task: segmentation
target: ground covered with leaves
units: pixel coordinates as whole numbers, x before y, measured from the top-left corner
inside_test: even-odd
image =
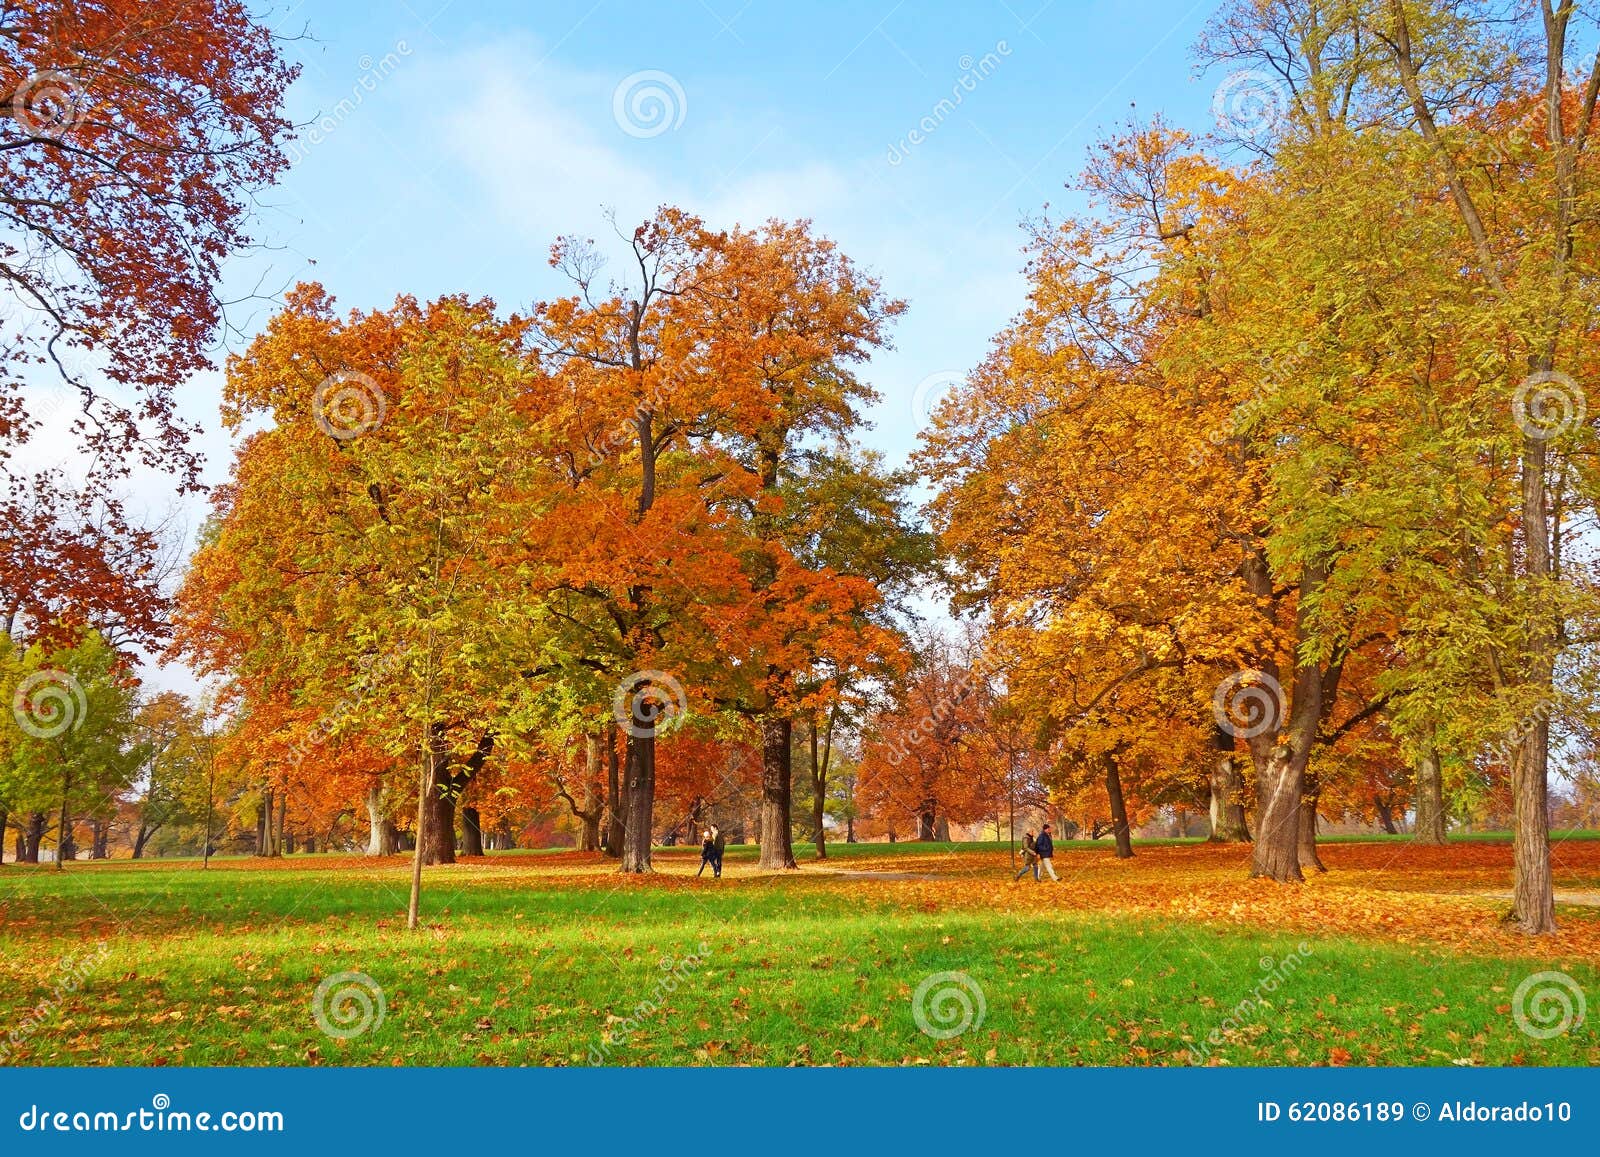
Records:
[[[1600,841],[1565,839],[1554,850],[1561,933],[1532,941],[1500,926],[1510,882],[1510,845],[1485,840],[1426,850],[1401,841],[1325,844],[1326,873],[1294,888],[1247,880],[1245,850],[1188,844],[1141,845],[1134,861],[1117,861],[1104,846],[1063,848],[1056,858],[1061,884],[1011,880],[1009,852],[980,845],[854,845],[784,875],[759,872],[750,849],[731,849],[724,879],[694,878],[695,851],[661,850],[653,877],[620,878],[601,857],[574,853],[505,854],[427,872],[423,931],[404,930],[408,862],[324,856],[186,863],[114,863],[0,868],[0,1058],[11,1064],[1462,1064],[1600,1064],[1600,1033],[1577,1013],[1600,992]]]

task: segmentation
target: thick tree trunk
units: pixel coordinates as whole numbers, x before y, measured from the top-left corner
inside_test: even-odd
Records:
[[[1102,757],[1104,761],[1105,782],[1111,810],[1117,857],[1126,859],[1134,856],[1131,840],[1131,830],[1117,761],[1114,755],[1107,754]]]
[[[1507,921],[1528,934],[1544,934],[1556,932],[1549,846],[1548,797],[1549,714],[1541,709],[1522,737],[1511,763],[1514,816],[1514,862],[1513,907]],[[1521,465],[1521,509],[1527,577],[1535,583],[1550,582],[1554,574],[1554,557],[1550,546],[1546,478],[1549,446],[1536,430],[1525,434]],[[1558,600],[1543,594],[1534,601],[1526,628],[1529,650],[1528,681],[1540,691],[1542,704],[1551,702],[1559,626]],[[1533,368],[1538,372],[1554,370],[1554,344]]]
[[[1238,790],[1242,783],[1238,767],[1238,761],[1232,753],[1221,756],[1213,767],[1209,778],[1211,793],[1211,842],[1235,843],[1248,841],[1249,835],[1245,822],[1244,808]]]
[[[424,866],[456,863],[455,826],[456,792],[449,771],[449,752],[442,735],[437,735],[432,742],[428,758],[426,805],[423,811],[425,823],[419,842],[419,853]]]
[[[479,813],[475,807],[468,806],[461,809],[462,843],[461,854],[465,856],[480,857],[484,856],[483,837]]]
[[[1441,762],[1437,750],[1429,744],[1423,748],[1418,757],[1415,779],[1415,798],[1416,818],[1414,838],[1417,843],[1433,845],[1446,844],[1446,817],[1443,803]]]
[[[917,842],[930,842],[934,839],[936,815],[935,807],[931,803],[926,805],[917,813],[917,834],[915,838]],[[890,831],[890,841],[895,842],[894,832]]]
[[[1528,934],[1547,934],[1556,931],[1548,833],[1548,718],[1540,717],[1523,739],[1513,758],[1512,783],[1514,810],[1514,872],[1513,907],[1507,921]]]
[[[605,843],[606,856],[620,859],[625,840],[626,822],[626,796],[620,789],[619,778],[619,765],[616,729],[614,725],[606,734],[607,759],[608,807],[609,813]]]
[[[365,854],[369,856],[380,856],[393,853],[390,843],[390,833],[392,826],[385,814],[385,792],[382,784],[374,784],[368,788],[365,801],[369,820],[369,842]]]
[[[764,869],[779,870],[797,868],[792,846],[792,721],[786,718],[766,717],[761,722],[763,745],[761,830],[759,866]]]
[[[41,812],[30,813],[28,825],[20,836],[24,841],[21,858],[23,862],[36,864],[40,862],[41,844],[47,821],[46,813]]]
[[[940,814],[935,823],[935,830],[934,834],[936,842],[942,842],[947,843],[951,842],[950,826],[948,816]]]
[[[619,871],[623,873],[647,873],[652,870],[651,849],[655,779],[655,736],[653,724],[635,720],[627,737],[624,797],[626,810],[626,818]]]
[[[1250,875],[1285,882],[1301,882],[1304,878],[1300,866],[1299,843],[1303,764],[1286,745],[1274,745],[1257,768],[1257,822]]]
[[[109,858],[109,848],[110,826],[108,821],[96,819],[92,823],[93,834],[91,848],[91,860],[104,860]]]
[[[1379,825],[1386,834],[1396,835],[1400,834],[1395,824],[1392,804],[1382,796],[1374,796],[1374,804]]]

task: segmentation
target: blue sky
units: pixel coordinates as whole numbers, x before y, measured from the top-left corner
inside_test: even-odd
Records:
[[[522,4],[395,0],[339,5],[310,1],[274,15],[278,28],[316,38],[291,46],[306,66],[291,103],[295,120],[322,122],[297,145],[298,164],[273,198],[263,237],[287,248],[273,260],[273,285],[315,276],[347,306],[385,305],[397,293],[484,292],[511,308],[563,290],[546,265],[547,245],[560,232],[605,236],[604,208],[632,224],[662,201],[682,204],[718,225],[806,215],[911,304],[892,353],[877,359],[869,375],[884,397],[868,440],[899,457],[915,444],[917,384],[963,372],[982,356],[987,340],[1021,303],[1020,217],[1076,201],[1065,188],[1097,133],[1135,114],[1165,113],[1180,124],[1207,129],[1216,77],[1194,78],[1189,46],[1216,6],[1208,2],[922,2],[787,3],[735,0],[640,3],[612,0]],[[643,73],[619,98],[626,122],[629,92],[652,88],[665,96],[665,121],[618,123],[618,86]],[[935,125],[918,144],[908,138],[926,117]]]
[[[511,309],[564,290],[546,263],[549,242],[562,232],[607,237],[606,208],[631,225],[663,202],[683,205],[718,225],[804,215],[911,305],[895,335],[897,349],[877,357],[865,374],[883,396],[864,439],[900,461],[913,446],[926,405],[983,356],[989,338],[1022,303],[1020,220],[1045,206],[1075,207],[1070,182],[1094,137],[1131,117],[1161,113],[1177,124],[1206,132],[1219,76],[1195,76],[1190,46],[1216,7],[1210,0],[929,2],[882,0],[814,3],[714,0],[661,3],[579,0],[530,4],[384,0],[356,4],[306,0],[269,14],[305,71],[291,92],[290,113],[305,129],[285,181],[267,194],[256,235],[265,248],[229,268],[230,296],[272,295],[301,279],[321,280],[344,308],[386,306],[398,293],[488,295]],[[211,481],[225,477],[232,450],[217,421],[220,374],[193,381],[182,409],[202,425]],[[271,314],[271,300],[252,300],[233,310],[237,346]],[[172,505],[164,479],[141,479],[138,498],[154,513]],[[183,509],[191,536],[205,512],[198,500]],[[186,674],[151,671],[156,684],[186,685]]]

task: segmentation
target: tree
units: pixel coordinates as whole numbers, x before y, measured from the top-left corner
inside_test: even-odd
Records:
[[[108,630],[113,620],[138,639],[162,637],[158,590],[149,575],[160,563],[160,537],[131,525],[113,488],[137,463],[172,471],[183,487],[196,487],[198,464],[175,406],[176,389],[209,363],[208,348],[224,319],[217,289],[222,261],[250,243],[245,228],[255,195],[275,181],[287,163],[281,146],[291,130],[280,109],[297,69],[282,60],[272,32],[236,0],[45,0],[8,7],[0,21],[0,81],[11,98],[0,107],[0,207],[8,226],[0,262],[14,310],[0,345],[0,617],[36,634],[92,623]],[[88,470],[80,485],[69,485],[62,472],[20,473],[11,451],[40,431],[21,390],[40,371],[60,376],[82,401],[73,435]]]
[[[73,646],[47,649],[41,644],[31,646],[12,667],[17,681],[7,689],[12,710],[0,725],[8,729],[9,766],[0,767],[0,796],[37,816],[54,813],[57,869],[76,854],[74,827],[80,816],[106,822],[114,812],[116,799],[132,782],[147,755],[137,736],[134,683],[114,651],[96,633],[85,633]],[[39,835],[34,834],[31,858],[37,859]]]

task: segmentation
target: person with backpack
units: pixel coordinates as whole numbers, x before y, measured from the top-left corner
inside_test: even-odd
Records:
[[[1053,882],[1060,882],[1053,866],[1053,840],[1051,834],[1051,827],[1048,823],[1043,826],[1040,834],[1035,842],[1035,852],[1042,867],[1049,875]]]
[[[1036,852],[1036,844],[1034,835],[1031,829],[1025,832],[1023,844],[1023,866],[1014,876],[1014,881],[1018,879],[1031,870],[1037,883],[1039,878],[1038,858]]]

